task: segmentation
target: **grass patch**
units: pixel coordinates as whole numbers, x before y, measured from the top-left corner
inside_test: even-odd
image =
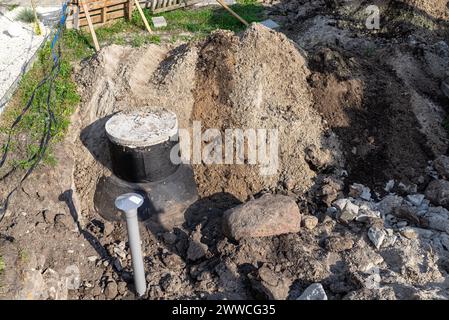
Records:
[[[5,267],[5,263],[2,256],[0,256],[0,274],[4,271]]]
[[[167,21],[167,27],[156,29],[159,31],[178,32],[187,32],[195,34],[195,36],[203,36],[208,34],[215,30],[220,29],[230,30],[236,32],[243,30],[245,26],[228,12],[223,8],[215,6],[209,6],[204,8],[192,9],[183,9],[152,15],[150,9],[144,9],[145,16],[151,24],[151,17],[156,16],[164,16]],[[255,0],[241,0],[236,4],[230,7],[243,18],[250,23],[254,22],[258,22],[264,19],[264,8]],[[139,13],[134,11],[132,19],[133,23],[142,28],[145,27]]]
[[[70,33],[66,33],[61,41],[62,49],[61,65],[59,75],[55,80],[52,95],[50,100],[50,104],[55,116],[56,123],[54,123],[51,132],[52,138],[54,142],[60,141],[66,132],[70,122],[69,119],[80,99],[75,84],[71,78],[72,68],[70,61],[76,57],[81,57],[85,55],[86,47],[81,47],[81,43],[70,41]],[[11,152],[20,150],[21,156],[12,159],[12,165],[27,169],[33,165],[33,161],[26,160],[36,153],[39,147],[40,139],[44,131],[47,118],[46,105],[46,101],[49,88],[48,83],[36,91],[35,98],[30,108],[16,127],[13,134],[27,137],[25,146],[19,146],[18,139],[13,138],[13,142]],[[49,41],[38,53],[38,57],[30,70],[22,78],[16,92],[2,115],[2,120],[0,126],[0,131],[4,133],[8,132],[10,125],[17,117],[21,112],[38,84],[50,70],[52,66],[52,59]],[[52,153],[52,143],[43,158],[44,163],[51,165],[56,163],[55,159]]]
[[[33,10],[30,8],[23,8],[17,15],[16,20],[27,23],[31,23],[35,21],[35,18]]]

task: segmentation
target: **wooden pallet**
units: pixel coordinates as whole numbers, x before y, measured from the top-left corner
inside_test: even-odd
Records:
[[[83,0],[87,5],[93,25],[102,25],[110,21],[125,17],[125,18],[130,19],[134,8],[134,0]],[[139,0],[139,2],[143,8],[149,8],[154,13],[159,13],[189,6],[202,1],[200,0]],[[71,13],[67,19],[67,28],[74,28],[76,29],[88,26],[88,24],[85,13],[81,6],[79,6],[78,0],[73,0],[71,4]]]

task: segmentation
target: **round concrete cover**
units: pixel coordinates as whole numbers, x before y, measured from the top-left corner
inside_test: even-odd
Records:
[[[167,141],[171,137],[177,134],[178,130],[178,124],[176,114],[166,110],[159,110],[161,111],[146,112],[140,111],[125,113],[120,113],[113,116],[108,120],[105,126],[106,132],[110,140],[120,145],[132,148],[139,147],[146,147],[158,144]]]

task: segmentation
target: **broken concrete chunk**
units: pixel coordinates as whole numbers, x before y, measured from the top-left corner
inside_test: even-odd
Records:
[[[347,201],[346,204],[343,209],[341,209],[339,214],[337,215],[338,219],[343,220],[341,221],[349,222],[353,220],[357,217],[359,209],[359,207],[351,202],[352,201]]]
[[[328,298],[325,291],[324,290],[323,286],[319,283],[314,283],[305,289],[305,290],[297,300],[328,300]]]
[[[382,229],[377,227],[371,227],[368,231],[368,237],[377,249],[380,249],[384,241],[387,234],[386,234],[385,230]]]
[[[265,20],[261,22],[260,23],[266,27],[270,29],[277,30],[275,29],[279,29],[280,25],[271,19],[266,19],[268,20]]]
[[[371,199],[371,195],[370,188],[364,186],[364,185],[356,183],[355,183],[350,186],[349,196],[353,197],[354,198],[359,198],[368,201]]]
[[[162,16],[158,16],[160,17],[152,17],[152,20],[154,28],[162,28],[167,26],[167,22],[165,18]]]
[[[411,195],[407,195],[407,200],[412,204],[415,206],[420,206],[425,197],[423,194],[415,194]]]
[[[426,196],[433,204],[447,208],[449,208],[449,181],[448,181],[440,179],[438,180],[434,180],[430,182],[426,189],[425,194]]]
[[[403,198],[399,196],[393,195],[389,195],[385,197],[377,204],[377,209],[385,215],[393,213],[395,208],[400,207],[403,201]]]
[[[289,233],[294,233],[299,231],[301,222],[301,216],[297,205],[294,199],[287,196],[266,194],[261,197],[231,209],[224,213],[223,230],[226,235],[237,240],[248,237],[258,237],[271,236]]]
[[[395,182],[394,180],[389,180],[386,184],[384,190],[387,192],[389,192],[394,188]]]
[[[424,215],[424,219],[426,220],[427,224],[430,229],[436,230],[448,233],[449,235],[449,218],[448,211],[445,209],[441,207],[437,207],[435,208],[430,208],[428,212]]]

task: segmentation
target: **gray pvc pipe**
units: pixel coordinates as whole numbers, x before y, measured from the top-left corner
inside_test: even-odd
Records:
[[[115,204],[117,208],[125,213],[127,225],[129,245],[131,253],[135,287],[138,296],[144,295],[146,291],[146,283],[143,259],[141,249],[141,244],[137,214],[137,210],[143,203],[143,198],[141,195],[134,193],[128,193],[120,196],[116,199]]]

